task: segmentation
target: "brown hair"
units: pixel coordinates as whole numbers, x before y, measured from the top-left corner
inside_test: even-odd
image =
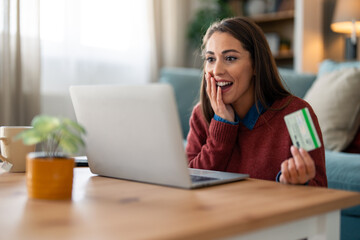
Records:
[[[266,39],[263,32],[258,25],[249,19],[244,17],[237,17],[235,18],[229,18],[212,24],[208,29],[203,39],[202,47],[203,55],[205,50],[206,45],[211,36],[216,32],[228,33],[241,42],[244,49],[250,53],[255,72],[254,83],[255,94],[254,95],[256,107],[258,108],[257,104],[259,100],[265,109],[270,109],[268,104],[285,97],[291,95],[284,87],[281,80],[273,57]],[[200,102],[203,114],[207,122],[210,123],[211,119],[214,115],[214,112],[212,108],[206,92],[206,86],[205,73],[204,71],[200,91]]]

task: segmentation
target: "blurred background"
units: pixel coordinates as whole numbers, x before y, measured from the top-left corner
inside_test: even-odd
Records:
[[[330,27],[332,22],[337,0],[147,0],[136,0],[128,1],[106,0],[1,0],[0,7],[1,12],[0,27],[1,36],[0,53],[0,93],[0,125],[29,125],[32,117],[39,113],[75,118],[69,95],[69,86],[81,84],[118,84],[156,82],[159,77],[159,71],[165,67],[201,68],[202,64],[200,53],[201,39],[207,28],[213,21],[234,16],[247,16],[253,19],[264,31],[278,66],[301,72],[317,73],[319,62],[327,58],[338,61],[344,61],[344,35],[332,31]]]

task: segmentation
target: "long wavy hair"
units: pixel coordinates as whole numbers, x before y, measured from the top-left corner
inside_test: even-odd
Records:
[[[274,101],[285,97],[291,95],[289,91],[285,89],[278,72],[275,62],[268,44],[263,32],[260,27],[251,20],[244,17],[236,17],[234,18],[228,18],[221,21],[213,23],[208,29],[203,39],[202,48],[202,54],[205,55],[206,47],[207,42],[215,32],[228,33],[241,42],[243,48],[250,53],[253,66],[254,66],[255,74],[253,78],[254,90],[255,91],[254,98],[257,109],[259,109],[257,103],[260,102],[265,109],[270,109],[269,103],[273,103]],[[200,93],[200,103],[204,117],[209,124],[214,115],[214,112],[212,108],[206,92],[205,67],[205,61]]]

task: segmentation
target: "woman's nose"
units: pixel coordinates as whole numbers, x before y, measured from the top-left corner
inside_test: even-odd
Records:
[[[223,74],[225,70],[224,67],[223,63],[220,61],[216,61],[216,62],[213,69],[214,76],[221,75]]]

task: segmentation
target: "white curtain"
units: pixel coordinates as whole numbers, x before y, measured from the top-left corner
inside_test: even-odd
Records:
[[[42,70],[42,112],[53,115],[58,115],[75,118],[69,94],[69,87],[73,85],[96,84],[112,84],[145,83],[151,81],[150,40],[150,32],[148,17],[148,0],[135,0],[129,1],[107,0],[40,0],[41,5],[41,43],[42,51],[41,56],[43,65]]]
[[[39,4],[38,0],[1,0],[0,5],[0,100],[0,125],[29,125],[32,119],[40,110],[40,100],[39,96],[40,84],[40,52],[39,29]]]
[[[42,63],[42,112],[53,115],[60,115],[75,118],[69,94],[69,86],[81,84],[121,84],[154,82],[158,80],[159,70],[163,66],[178,67],[185,66],[186,44],[186,29],[189,17],[189,7],[191,0],[134,0],[130,1],[108,0],[40,0],[41,12],[41,45],[42,51],[41,55]]]
[[[187,49],[186,32],[188,23],[191,16],[192,5],[198,1],[192,0],[151,0],[151,4],[149,9],[150,23],[151,23],[150,27],[151,47],[151,52],[153,61],[152,63],[152,67],[154,79],[156,79],[158,71],[163,67],[184,67],[190,65],[186,62],[188,53]]]

